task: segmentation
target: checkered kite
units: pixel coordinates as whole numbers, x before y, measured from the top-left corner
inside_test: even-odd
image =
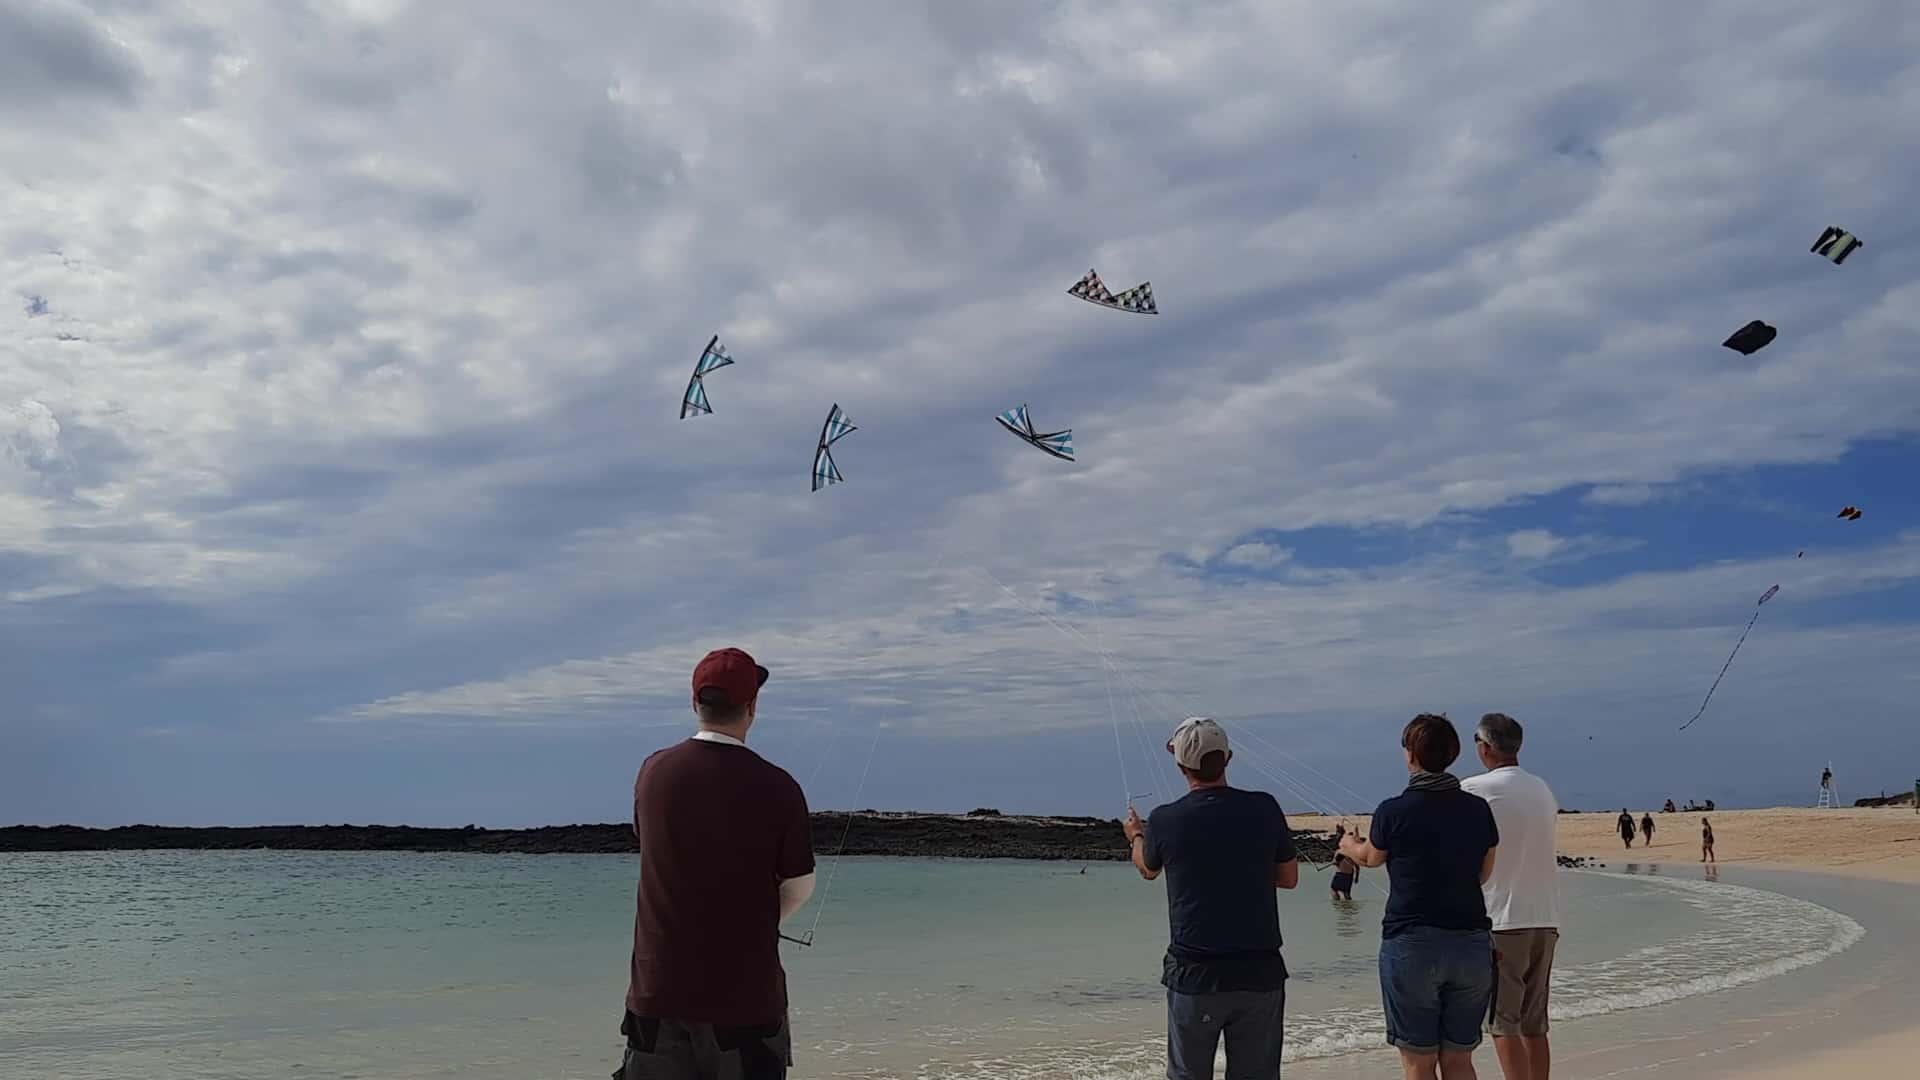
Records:
[[[831,443],[858,429],[849,423],[844,412],[836,402],[825,420],[817,446],[813,468],[812,490],[817,492],[821,488],[844,480],[833,460],[830,451]]]
[[[1083,278],[1068,290],[1070,294],[1089,302],[1118,310],[1150,315],[1158,313],[1150,283],[1146,282],[1116,295],[1109,291],[1094,270],[1090,269]]]
[[[1074,461],[1070,429],[1049,433],[1038,433],[1030,418],[1027,405],[1023,404],[1017,408],[1009,410],[995,418],[1003,427],[1030,444],[1056,457],[1069,461]]]
[[[703,379],[704,375],[734,362],[719,343],[717,333],[709,342],[697,362],[684,395],[680,417],[684,419],[693,414],[709,414],[713,412],[705,393]]]

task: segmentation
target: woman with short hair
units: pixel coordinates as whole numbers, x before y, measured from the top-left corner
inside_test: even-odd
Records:
[[[1406,725],[1401,739],[1410,779],[1405,792],[1378,805],[1365,840],[1347,830],[1339,850],[1362,867],[1387,866],[1391,887],[1383,923],[1379,968],[1388,1041],[1399,1049],[1407,1080],[1477,1080],[1471,1056],[1480,1043],[1494,985],[1492,941],[1481,885],[1491,875],[1499,836],[1491,809],[1482,798],[1461,789],[1459,780],[1447,771],[1462,748],[1456,729],[1443,715],[1421,714]]]

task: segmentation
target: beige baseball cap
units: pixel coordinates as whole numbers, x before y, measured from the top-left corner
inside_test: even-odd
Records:
[[[1190,769],[1200,769],[1206,754],[1215,751],[1230,751],[1227,735],[1217,722],[1209,717],[1187,717],[1178,726],[1167,745],[1178,763]]]

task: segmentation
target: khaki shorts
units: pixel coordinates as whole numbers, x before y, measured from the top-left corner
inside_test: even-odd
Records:
[[[1548,1033],[1548,1001],[1552,963],[1559,934],[1555,928],[1530,928],[1492,933],[1495,958],[1495,984],[1487,1021],[1487,1032],[1498,1037],[1543,1036]]]

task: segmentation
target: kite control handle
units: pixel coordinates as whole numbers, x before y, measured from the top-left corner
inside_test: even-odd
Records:
[[[783,932],[777,932],[778,938],[782,940],[790,942],[806,947],[812,947],[813,943],[813,934],[810,930],[804,939],[795,937],[788,935]]]

